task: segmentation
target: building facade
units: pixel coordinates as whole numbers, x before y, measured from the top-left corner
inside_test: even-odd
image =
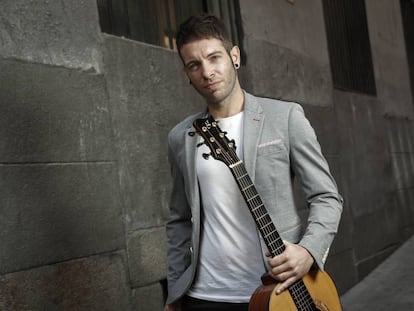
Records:
[[[175,50],[139,40],[139,33],[151,31],[153,23],[143,23],[133,31],[132,24],[111,29],[125,28],[128,35],[103,33],[102,0],[48,1],[0,0],[0,218],[0,310],[162,310],[166,271],[165,225],[171,188],[167,158],[166,138],[169,129],[187,115],[203,108],[204,104],[181,73],[181,64]],[[244,63],[240,71],[242,85],[247,91],[262,96],[294,101],[301,104],[316,131],[326,157],[345,200],[343,219],[327,263],[327,269],[333,277],[340,293],[345,293],[414,233],[414,102],[413,97],[414,65],[413,2],[409,0],[365,0],[363,7],[338,8],[347,16],[352,12],[364,12],[341,24],[326,1],[244,0],[237,4],[237,37],[243,49]],[[349,62],[342,63],[344,49],[351,54]],[[351,61],[360,56],[359,50],[366,54],[361,63]],[[166,45],[173,48],[175,43],[169,36]],[[345,38],[351,38],[351,45],[343,46]],[[356,71],[347,76],[346,70],[353,67]],[[137,1],[118,1],[124,3],[146,3]]]

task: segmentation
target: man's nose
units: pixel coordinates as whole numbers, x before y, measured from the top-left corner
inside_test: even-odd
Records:
[[[214,67],[212,65],[208,64],[203,64],[202,69],[203,78],[206,80],[207,80],[211,79],[214,75]]]

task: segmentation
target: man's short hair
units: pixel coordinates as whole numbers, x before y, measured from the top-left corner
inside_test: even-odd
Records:
[[[176,42],[178,51],[181,58],[182,58],[180,49],[181,50],[182,46],[192,41],[197,40],[213,38],[221,40],[225,49],[229,52],[233,46],[231,39],[225,25],[223,21],[215,16],[204,13],[203,14],[197,15],[192,16],[182,23],[179,27],[176,37]]]

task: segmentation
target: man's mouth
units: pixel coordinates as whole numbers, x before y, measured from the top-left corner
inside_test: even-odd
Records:
[[[206,89],[212,89],[216,88],[216,87],[219,83],[219,81],[214,81],[216,82],[211,82],[206,85],[205,86]]]

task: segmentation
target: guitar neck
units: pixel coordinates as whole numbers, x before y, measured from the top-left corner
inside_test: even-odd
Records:
[[[234,164],[230,165],[230,169],[250,211],[256,224],[269,251],[274,256],[279,255],[285,250],[285,246],[261,199],[242,161],[240,160]]]

